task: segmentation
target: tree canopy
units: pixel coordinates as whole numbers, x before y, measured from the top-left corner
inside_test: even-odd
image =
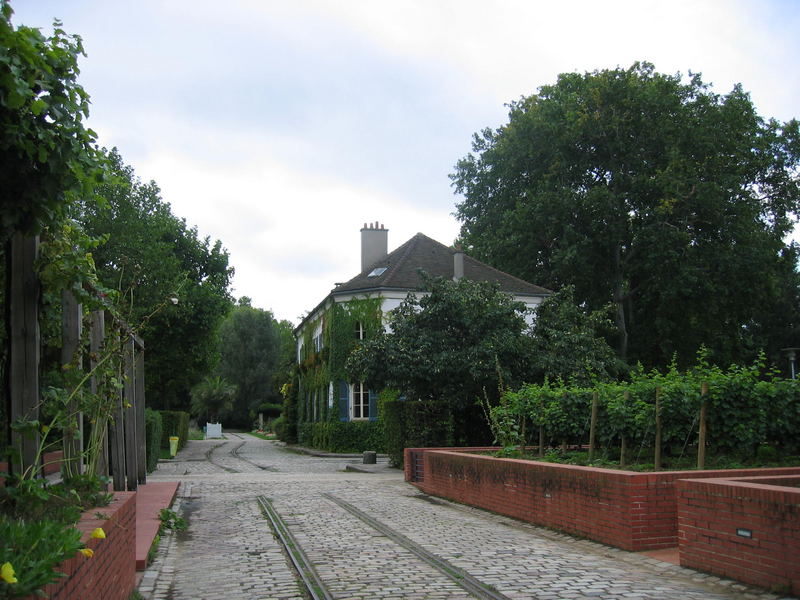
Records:
[[[664,366],[676,352],[682,360],[689,360],[703,343],[713,350],[718,362],[749,360],[762,347],[774,357],[782,346],[798,346],[800,304],[798,300],[797,245],[783,241],[792,230],[800,203],[800,136],[796,119],[786,123],[761,118],[740,85],[724,96],[713,93],[699,76],[663,75],[645,62],[628,68],[559,75],[556,84],[541,87],[538,93],[511,103],[508,123],[495,130],[487,129],[474,137],[473,153],[459,161],[451,178],[463,199],[456,205],[464,242],[473,255],[515,275],[554,289],[574,284],[576,301],[595,311],[610,302],[615,306],[615,344],[622,359]]]
[[[108,154],[109,179],[95,191],[104,201],[83,203],[75,207],[76,216],[91,236],[107,238],[105,242],[92,252],[101,281],[110,288],[120,290],[127,304],[128,319],[135,323],[145,322],[141,332],[146,344],[146,395],[148,404],[156,408],[177,410],[189,408],[191,388],[216,366],[218,358],[216,336],[220,324],[232,306],[229,288],[233,270],[228,264],[228,255],[221,243],[199,238],[196,229],[188,227],[185,221],[173,215],[169,204],[161,200],[159,187],[153,182],[141,183],[130,166],[125,165],[115,149]]]
[[[221,377],[235,385],[237,389],[231,411],[224,417],[229,426],[249,427],[258,413],[263,412],[266,416],[275,417],[280,413],[283,399],[279,389],[289,375],[293,359],[294,341],[291,324],[286,321],[277,321],[271,312],[250,306],[245,297],[231,311],[222,323],[219,332],[219,349],[220,359],[217,371]]]
[[[206,376],[191,389],[191,413],[201,420],[205,418],[212,423],[219,423],[220,414],[231,411],[237,387],[218,376]]]

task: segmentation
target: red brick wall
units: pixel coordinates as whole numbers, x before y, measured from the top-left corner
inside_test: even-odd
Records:
[[[83,532],[83,542],[94,551],[94,557],[87,558],[80,554],[64,562],[58,569],[67,575],[46,587],[45,592],[50,599],[57,600],[128,600],[135,586],[135,562],[136,492],[117,492],[110,506],[92,509],[86,512],[77,527]],[[106,539],[91,539],[91,531],[100,526],[106,534]],[[106,515],[106,519],[97,518],[97,512]]]
[[[796,487],[800,482],[800,477],[768,477],[743,479],[683,480],[678,482],[679,539],[680,561],[681,565],[782,592],[800,595],[800,488]],[[748,530],[751,534],[750,538],[737,534],[737,530]]]
[[[503,459],[467,453],[462,448],[458,451],[437,449],[406,449],[406,480],[411,481],[410,472],[413,453],[423,452],[422,481],[413,484],[427,493],[460,502],[632,551],[673,547],[678,545],[678,519],[675,481],[682,477],[699,478],[744,475],[800,473],[800,468],[763,470],[671,472],[643,473],[510,459]]]

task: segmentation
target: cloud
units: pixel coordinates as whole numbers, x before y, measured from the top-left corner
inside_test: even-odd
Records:
[[[392,249],[419,231],[450,244],[459,228],[451,214],[455,203],[448,176],[457,160],[469,152],[472,133],[507,121],[505,103],[533,93],[565,71],[589,71],[649,60],[663,73],[697,71],[722,94],[741,81],[763,115],[787,119],[797,116],[800,13],[796,2],[728,0],[641,0],[538,2],[523,0],[402,0],[295,1],[230,0],[223,5],[209,0],[142,0],[136,3],[39,0],[14,4],[16,22],[50,29],[52,16],[63,18],[65,31],[81,33],[89,56],[81,61],[81,81],[93,99],[90,123],[106,146],[115,146],[143,180],[155,179],[176,214],[228,248],[235,271],[235,295],[249,295],[257,306],[272,308],[278,317],[293,319],[315,306],[337,281],[350,279],[359,268],[359,229],[364,222],[379,220],[389,228]]]

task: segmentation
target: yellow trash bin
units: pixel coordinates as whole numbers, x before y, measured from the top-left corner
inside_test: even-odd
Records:
[[[175,436],[171,436],[169,439],[170,449],[170,453],[172,457],[175,457],[177,453],[178,447],[179,437]]]

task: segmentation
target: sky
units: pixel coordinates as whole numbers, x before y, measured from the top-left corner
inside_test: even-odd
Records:
[[[390,252],[419,231],[449,246],[460,229],[453,214],[458,201],[449,178],[457,161],[471,151],[472,134],[487,127],[496,128],[507,122],[508,102],[536,93],[540,86],[554,83],[559,73],[626,68],[636,61],[650,61],[661,73],[698,73],[722,95],[741,82],[762,116],[786,120],[800,116],[800,0],[610,0],[562,1],[518,0],[225,0],[12,0],[13,22],[51,31],[54,17],[62,21],[64,31],[82,36],[87,56],[80,59],[80,82],[92,98],[89,122],[102,146],[116,148],[142,181],[155,180],[174,213],[227,249],[234,269],[233,294],[296,324],[326,296],[336,282],[347,281],[360,271],[360,227],[377,221],[389,229]]]

